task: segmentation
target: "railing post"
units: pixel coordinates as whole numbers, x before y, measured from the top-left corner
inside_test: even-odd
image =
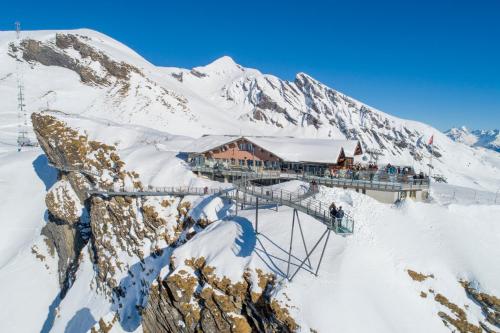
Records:
[[[236,190],[236,200],[235,198],[236,206],[236,216],[238,216],[238,190]]]
[[[257,196],[256,199],[256,210],[255,227],[255,231],[257,235],[258,233],[258,211],[259,201]]]

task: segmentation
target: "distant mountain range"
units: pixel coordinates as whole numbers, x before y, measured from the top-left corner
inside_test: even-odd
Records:
[[[489,149],[500,153],[500,129],[486,130],[474,130],[470,131],[464,126],[463,126],[459,128],[452,128],[445,132],[448,137],[457,142],[460,142],[472,147],[481,147]]]

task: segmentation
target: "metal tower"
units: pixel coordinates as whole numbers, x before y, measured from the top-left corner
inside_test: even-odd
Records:
[[[18,108],[18,132],[17,143],[18,151],[21,151],[22,147],[29,146],[33,146],[33,145],[28,136],[28,117],[26,109],[24,94],[24,87],[22,69],[22,61],[16,61],[17,90]],[[16,29],[17,43],[20,43],[20,22],[15,22]]]

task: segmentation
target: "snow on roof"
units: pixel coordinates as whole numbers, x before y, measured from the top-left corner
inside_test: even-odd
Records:
[[[355,140],[335,140],[335,141],[340,143],[342,146],[344,150],[346,157],[354,157],[356,149],[359,143],[359,141]]]
[[[196,153],[202,153],[212,149],[239,139],[244,138],[258,146],[274,154],[285,161],[298,162],[332,163],[337,161],[343,150],[345,151],[347,156],[353,156],[358,141],[346,140],[318,139],[308,139],[288,137],[246,136],[245,137],[224,135],[208,135],[197,140],[187,147],[187,152]]]
[[[250,141],[259,146],[273,153],[285,161],[296,162],[305,162],[328,163],[336,162],[341,154],[343,148],[341,144],[335,140],[323,139],[304,139],[289,137],[245,137]]]
[[[202,153],[212,149],[231,142],[242,137],[241,136],[231,135],[206,135],[194,141],[185,147],[185,152],[192,153]]]

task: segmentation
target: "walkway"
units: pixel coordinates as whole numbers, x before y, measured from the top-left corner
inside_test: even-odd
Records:
[[[101,189],[95,188],[86,191],[90,195],[113,196],[129,196],[133,197],[146,196],[162,196],[171,195],[175,196],[196,195],[213,195],[226,198],[245,204],[256,205],[265,203],[288,206],[315,218],[327,226],[327,228],[339,234],[352,234],[354,229],[354,220],[346,213],[342,219],[332,218],[329,213],[329,205],[313,198],[315,193],[312,189],[302,192],[292,192],[284,190],[277,190],[253,185],[249,182],[253,180],[262,179],[259,175],[253,174],[236,181],[233,186],[215,188],[201,187],[175,186],[158,187],[148,186],[144,190],[132,189]],[[62,167],[53,165],[56,168],[63,171],[81,172],[86,174],[97,175],[86,170],[66,166]]]
[[[368,173],[360,172],[356,178],[334,178],[298,173],[288,173],[277,170],[265,170],[257,172],[252,170],[238,170],[218,169],[202,166],[193,166],[191,171],[196,172],[207,173],[229,177],[238,178],[267,179],[286,179],[291,180],[295,179],[310,182],[314,180],[321,185],[332,187],[337,187],[359,189],[394,192],[414,190],[421,190],[430,188],[428,179],[419,179],[405,178],[401,176],[396,176],[392,177],[388,175],[375,175],[371,181]]]

